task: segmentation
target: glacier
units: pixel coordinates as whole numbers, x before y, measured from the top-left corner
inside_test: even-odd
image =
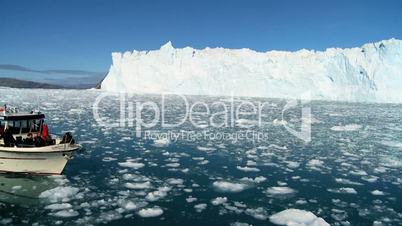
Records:
[[[312,99],[339,101],[362,102],[402,102],[402,40],[389,39],[353,48],[329,48],[324,51],[307,50],[303,49],[295,52],[277,51],[258,52],[247,48],[239,49],[212,48],[196,49],[189,47],[175,49],[170,41],[157,50],[148,51],[116,52],[112,53],[113,62],[108,73],[101,84],[101,89],[106,91],[151,94],[170,93],[191,95],[236,96],[279,98],[299,98],[308,93]]]

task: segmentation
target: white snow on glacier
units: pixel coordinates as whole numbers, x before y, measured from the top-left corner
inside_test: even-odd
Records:
[[[101,86],[102,90],[117,92],[148,93],[172,93],[196,95],[205,95],[226,96],[230,95],[241,96],[284,98],[298,98],[308,91],[313,99],[352,101],[387,102],[402,102],[402,40],[391,39],[373,43],[366,44],[359,48],[342,49],[338,48],[330,48],[323,51],[306,50],[304,49],[294,52],[277,51],[259,52],[248,49],[207,48],[200,50],[189,47],[181,48],[174,48],[170,41],[158,50],[148,51],[137,51],[121,53],[113,53],[113,63]]]

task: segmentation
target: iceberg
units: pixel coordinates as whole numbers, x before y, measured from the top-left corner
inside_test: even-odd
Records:
[[[250,49],[205,48],[201,50],[188,47],[175,49],[169,41],[158,50],[146,51],[118,52],[112,53],[113,62],[107,75],[101,84],[101,89],[105,91],[146,94],[172,93],[189,95],[236,96],[279,98],[299,98],[306,93],[313,99],[360,102],[402,102],[402,40],[390,39],[353,48],[329,48],[324,51],[307,50],[303,49],[295,52],[277,51],[258,52]]]

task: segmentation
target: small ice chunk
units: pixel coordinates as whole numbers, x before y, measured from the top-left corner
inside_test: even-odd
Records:
[[[343,126],[341,125],[337,126],[333,126],[331,129],[331,130],[339,132],[344,131],[354,131],[358,130],[362,128],[362,126],[357,124],[348,124]]]
[[[133,162],[128,161],[124,162],[120,162],[119,163],[118,162],[119,166],[128,168],[139,169],[145,166],[143,163]]]
[[[152,145],[155,147],[165,147],[169,146],[170,142],[170,140],[166,138],[164,138],[160,139],[154,140],[154,143]]]
[[[206,209],[207,205],[208,204],[202,203],[195,205],[194,207],[197,213],[198,212],[199,213]]]
[[[211,201],[211,204],[216,206],[219,205],[223,204],[227,202],[227,198],[225,197],[218,197],[214,199]]]
[[[55,213],[53,213],[50,215],[57,217],[66,218],[75,217],[79,215],[80,214],[76,211],[72,209],[67,209],[69,210],[61,210]]]
[[[354,188],[346,187],[341,187],[343,188],[330,189],[332,188],[328,189],[326,189],[330,192],[336,193],[347,194],[357,194],[357,192]]]
[[[124,204],[124,209],[129,210],[133,210],[138,208],[138,207],[134,202],[130,201],[128,201],[128,202]]]
[[[231,192],[235,193],[236,192],[240,192],[248,188],[249,186],[245,184],[232,182],[226,181],[215,181],[213,184],[214,188],[221,192]]]
[[[296,192],[295,190],[289,187],[271,187],[266,190],[266,192],[267,194],[272,195],[288,195],[292,194]]]
[[[138,215],[144,218],[155,217],[157,217],[163,214],[163,210],[159,207],[154,207],[150,208],[146,208],[142,209],[139,211],[138,210]]]
[[[68,186],[60,186],[62,187],[58,187],[42,192],[39,196],[39,198],[43,198],[47,199],[51,202],[68,201],[72,198],[78,193],[79,189],[74,187]]]
[[[248,172],[257,172],[261,171],[259,169],[255,167],[251,167],[245,166],[246,167],[237,166],[237,169],[241,171]]]
[[[267,180],[267,178],[263,176],[259,176],[254,178],[244,177],[240,179],[242,181],[254,183],[259,183],[263,182]]]
[[[197,198],[190,196],[187,198],[186,197],[186,202],[189,203],[197,201]]]
[[[322,167],[324,164],[324,162],[320,160],[316,159],[314,159],[310,160],[307,164],[307,166],[312,167]]]
[[[147,182],[139,183],[125,183],[125,187],[131,189],[135,189],[139,190],[142,189],[146,189],[151,188],[151,184],[148,180]]]
[[[184,182],[184,180],[179,178],[169,178],[168,180],[167,178],[167,183],[169,183],[171,185],[182,185]]]
[[[264,220],[268,219],[268,214],[266,210],[264,208],[260,207],[259,208],[253,209],[250,208],[245,211],[246,214],[251,216],[258,220]]]
[[[68,203],[54,203],[56,204],[51,204],[46,206],[45,209],[55,210],[59,210],[68,209],[72,208],[72,205]]]
[[[375,190],[371,192],[371,194],[377,196],[382,196],[386,194],[382,191],[378,190]]]

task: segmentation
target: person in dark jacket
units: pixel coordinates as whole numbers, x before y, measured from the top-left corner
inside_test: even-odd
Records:
[[[32,133],[28,133],[26,139],[25,137],[24,144],[27,145],[34,145],[34,141]]]
[[[14,147],[14,146],[16,142],[16,141],[10,129],[8,128],[7,127],[3,134],[4,143],[6,147]]]
[[[1,125],[0,127],[0,139],[3,139],[4,131],[4,129]]]

